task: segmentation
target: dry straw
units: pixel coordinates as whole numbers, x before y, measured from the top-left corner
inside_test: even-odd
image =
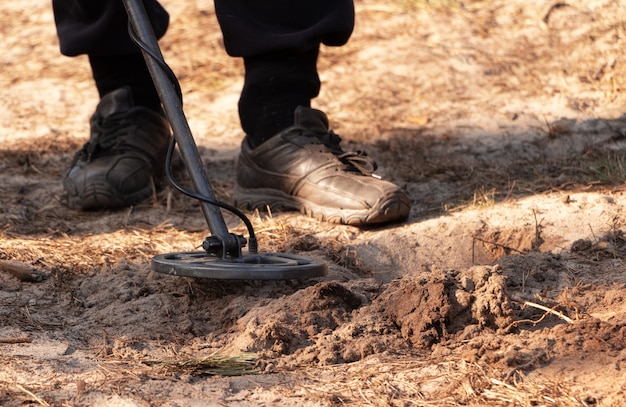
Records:
[[[172,358],[145,360],[141,362],[149,366],[162,369],[168,372],[178,372],[196,375],[229,376],[238,376],[259,373],[255,368],[256,356],[254,353],[244,353],[234,356],[227,356],[215,354],[199,358],[184,358],[180,357]]]
[[[348,367],[344,365],[333,367],[329,370],[307,369],[303,372],[299,388],[310,398],[345,406],[411,406],[434,407],[479,406],[514,406],[518,407],[545,406],[579,407],[589,405],[564,383],[542,379],[538,380],[526,377],[523,373],[516,371],[508,382],[501,379],[501,371],[461,360],[434,361],[426,355],[423,361],[413,359],[393,361],[387,360],[374,363],[357,363]],[[327,380],[326,375],[331,375],[333,380]]]

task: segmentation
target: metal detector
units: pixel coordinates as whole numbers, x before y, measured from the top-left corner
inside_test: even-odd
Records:
[[[152,269],[159,273],[200,278],[217,279],[274,280],[287,279],[303,279],[324,276],[327,272],[327,264],[319,259],[284,253],[259,253],[256,239],[252,225],[248,218],[236,208],[228,204],[217,200],[211,187],[182,107],[182,92],[175,75],[165,62],[142,0],[123,0],[129,19],[129,34],[141,50],[164,109],[173,131],[173,137],[166,159],[166,175],[175,189],[199,201],[211,235],[201,244],[204,251],[171,253],[155,256],[152,260]],[[194,189],[190,191],[183,188],[176,183],[171,173],[171,158],[177,143],[179,151]],[[248,239],[229,232],[220,209],[225,209],[237,215],[244,223],[248,230]],[[244,254],[241,249],[248,245],[248,253]]]

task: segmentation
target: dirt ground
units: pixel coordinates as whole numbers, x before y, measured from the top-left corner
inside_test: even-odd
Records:
[[[249,213],[262,250],[321,257],[330,263],[327,277],[281,281],[231,281],[179,277],[150,271],[151,258],[158,254],[198,249],[208,232],[197,203],[168,187],[147,202],[121,211],[83,212],[68,208],[60,181],[73,156],[87,139],[88,119],[98,101],[85,58],[60,57],[49,2],[14,0],[0,4],[0,258],[22,268],[0,267],[0,406],[249,406],[272,405],[307,406],[362,405],[385,406],[622,406],[626,404],[626,193],[626,45],[625,2],[617,0],[476,0],[425,3],[417,0],[356,0],[357,24],[352,40],[342,48],[323,48],[319,63],[323,89],[314,106],[328,112],[332,127],[352,149],[364,149],[377,158],[383,176],[405,187],[412,198],[412,216],[403,224],[364,229],[320,223],[295,213]],[[181,81],[188,119],[218,197],[231,202],[236,157],[241,139],[236,106],[242,82],[242,62],[224,54],[211,0],[163,1],[172,15],[172,27],[161,43],[165,57]],[[230,231],[246,234],[242,223],[225,213]]]

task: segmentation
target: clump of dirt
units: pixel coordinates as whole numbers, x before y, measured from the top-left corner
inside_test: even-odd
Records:
[[[510,303],[505,293],[505,280],[498,267],[475,267],[464,273],[447,274],[443,273],[434,273],[430,275],[405,277],[390,283],[388,288],[374,301],[371,311],[383,315],[399,327],[403,337],[417,348],[428,348],[437,343],[448,339],[464,330],[471,331],[476,324],[477,330],[486,329],[499,330],[511,324],[512,315]]]
[[[363,300],[359,296],[340,284],[333,282],[328,282],[305,288],[293,294],[285,301],[275,302],[268,306],[248,312],[245,317],[240,319],[237,323],[243,328],[241,337],[238,342],[238,346],[247,351],[265,351],[268,357],[274,357],[293,354],[297,350],[312,345],[316,336],[333,331],[349,319],[351,311],[358,308]]]

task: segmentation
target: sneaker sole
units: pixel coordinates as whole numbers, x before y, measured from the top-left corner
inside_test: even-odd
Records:
[[[360,226],[395,222],[407,219],[410,211],[410,203],[408,197],[400,191],[394,191],[381,198],[375,206],[366,210],[352,210],[320,206],[304,199],[286,194],[280,191],[272,189],[247,189],[236,186],[234,192],[236,205],[248,210],[263,210],[267,207],[273,210],[294,210],[320,221],[356,226]]]

